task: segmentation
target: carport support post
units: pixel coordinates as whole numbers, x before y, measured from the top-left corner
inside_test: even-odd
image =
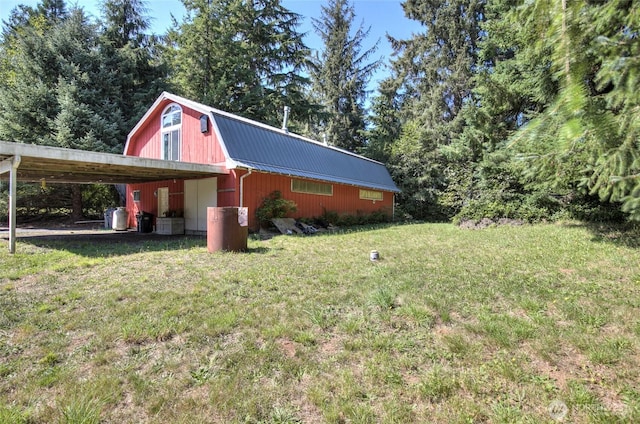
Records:
[[[21,160],[21,156],[15,156],[0,163],[0,174],[4,173],[8,171],[10,173],[9,180],[9,253],[15,253],[16,247],[16,202],[17,180],[17,169]]]

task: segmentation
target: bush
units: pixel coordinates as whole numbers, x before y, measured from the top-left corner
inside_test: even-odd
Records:
[[[340,217],[338,213],[334,211],[327,211],[325,208],[323,211],[323,215],[319,218],[317,220],[322,226],[326,227],[329,225],[333,225],[337,226],[339,221],[340,221]]]
[[[546,221],[553,221],[559,218],[564,207],[559,200],[545,193],[518,194],[514,193],[504,193],[494,192],[492,193],[485,193],[479,198],[470,200],[464,205],[460,211],[454,218],[453,222],[457,224],[464,220],[480,220],[484,218],[495,220],[502,218],[515,219],[531,223]]]
[[[392,218],[391,214],[386,210],[382,209],[371,213],[359,212],[355,215],[351,214],[343,214],[341,215],[334,211],[324,211],[322,216],[313,219],[314,222],[324,227],[331,225],[342,227],[347,227],[359,225],[370,225],[391,222]]]
[[[118,192],[113,185],[98,184],[84,185],[82,189],[83,207],[83,215],[88,218],[99,219],[103,218],[104,211],[108,208],[119,205],[120,201]]]
[[[594,196],[583,196],[571,200],[568,204],[567,208],[571,217],[580,220],[590,222],[624,222],[628,220],[628,215],[622,211],[620,203],[614,202],[603,202]]]
[[[284,218],[290,213],[297,211],[297,206],[295,202],[282,198],[281,192],[276,190],[269,195],[268,197],[264,198],[261,204],[256,210],[256,216],[261,226],[269,226],[272,219],[275,218]]]

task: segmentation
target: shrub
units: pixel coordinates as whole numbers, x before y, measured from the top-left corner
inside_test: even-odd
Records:
[[[261,226],[269,226],[272,219],[275,218],[284,218],[290,213],[297,211],[297,206],[295,202],[282,198],[281,192],[276,190],[269,195],[268,197],[264,198],[261,204],[256,210],[256,216]]]
[[[313,219],[313,221],[321,226],[327,227],[328,225],[332,225],[342,227],[347,227],[359,225],[368,225],[391,222],[391,215],[387,210],[383,209],[369,213],[361,212],[360,211],[355,214],[338,214],[337,212],[324,210],[321,216]]]
[[[534,193],[526,195],[515,193],[502,193],[494,191],[495,192],[484,193],[481,197],[467,201],[460,211],[454,218],[453,222],[457,225],[460,221],[467,220],[479,220],[486,218],[497,220],[501,218],[516,219],[531,223],[547,220],[553,221],[559,217],[558,214],[562,207],[559,201],[546,193]]]
[[[330,224],[333,225],[338,225],[339,220],[340,222],[340,217],[338,213],[334,211],[328,211],[324,208],[322,216],[316,220],[326,227]]]

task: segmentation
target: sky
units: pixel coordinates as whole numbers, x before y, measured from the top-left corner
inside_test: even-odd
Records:
[[[369,49],[379,40],[378,49],[371,60],[381,58],[386,65],[392,57],[392,49],[387,39],[386,34],[399,39],[409,39],[412,34],[424,31],[418,22],[406,18],[402,9],[400,0],[351,0],[355,10],[356,17],[353,24],[356,28],[362,23],[363,29],[370,28],[369,37],[363,42],[362,51]],[[321,15],[321,7],[327,1],[319,0],[282,0],[282,6],[303,16],[303,21],[298,30],[306,34],[304,40],[306,45],[313,50],[322,50],[322,42],[313,29],[312,22],[313,18],[319,19]],[[156,34],[163,34],[171,25],[171,15],[175,16],[179,22],[184,13],[184,9],[180,0],[147,0],[148,12],[152,32]],[[38,4],[39,0],[0,0],[0,21],[6,21],[12,9],[19,4],[34,6]],[[87,13],[96,17],[100,16],[98,0],[67,0],[68,7],[75,4],[83,8]],[[388,70],[383,67],[373,77],[369,87],[370,91],[378,87],[378,82],[388,76]]]

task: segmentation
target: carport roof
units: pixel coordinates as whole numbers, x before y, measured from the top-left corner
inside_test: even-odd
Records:
[[[40,181],[68,183],[135,183],[173,179],[191,179],[229,173],[225,168],[219,166],[152,159],[53,147],[0,141],[0,165],[7,159],[19,157],[20,159],[17,171],[18,181]],[[8,179],[8,173],[0,174],[0,178]]]

